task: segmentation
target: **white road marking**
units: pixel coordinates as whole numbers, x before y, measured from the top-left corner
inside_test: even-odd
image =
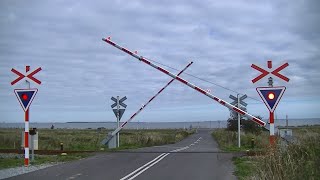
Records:
[[[68,178],[67,179],[67,180],[71,180],[76,178],[77,176],[81,176],[83,174],[79,173],[77,174],[72,176]]]
[[[156,161],[145,168],[139,172],[135,174],[135,175],[128,179],[128,180],[132,180],[133,179],[148,169],[154,165],[159,162],[164,158],[170,154],[171,153],[166,153],[166,154]]]
[[[160,158],[166,154],[167,153],[163,153],[161,154],[155,158],[139,168],[134,171],[126,176],[120,179],[120,180],[124,180],[129,177],[133,175],[134,174],[147,166]]]
[[[161,154],[152,160],[145,164],[129,174],[119,180],[131,180],[143,173],[145,171],[153,166],[159,162],[171,153],[163,153]],[[189,148],[189,146],[186,146],[184,147],[170,151],[171,152],[178,152]]]

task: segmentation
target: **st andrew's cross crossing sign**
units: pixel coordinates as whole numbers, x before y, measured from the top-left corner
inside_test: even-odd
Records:
[[[119,105],[120,105],[125,108],[128,106],[122,102],[125,101],[127,99],[126,96],[122,98],[119,100]],[[113,108],[117,106],[117,99],[114,97],[112,97],[111,100],[113,100],[115,103],[111,105],[111,108]]]
[[[40,66],[39,68],[38,68],[35,70],[31,72],[26,75],[25,75],[22,73],[18,71],[13,68],[10,70],[14,73],[19,76],[19,77],[15,79],[15,80],[11,82],[11,85],[14,85],[15,84],[26,77],[27,78],[31,80],[40,85],[41,83],[42,82],[34,77],[33,76],[37,73],[42,70]],[[26,66],[26,71],[28,72],[30,70],[30,66]]]
[[[262,68],[254,64],[253,64],[250,66],[256,70],[260,71],[261,73],[260,75],[253,79],[252,78],[252,83],[255,83],[260,80],[264,77],[271,73],[272,74],[281,79],[287,82],[289,82],[289,78],[279,73],[280,71],[289,66],[288,62],[287,62],[283,64],[274,70],[270,72],[269,71]],[[269,60],[267,63],[268,68],[271,69],[272,67],[272,61]]]
[[[246,93],[245,95],[241,96],[239,100],[240,100],[240,104],[246,107],[247,106],[247,102],[246,104],[243,100],[247,98],[247,97]],[[230,95],[229,98],[233,100],[235,100],[230,104],[234,105],[238,104],[238,98],[232,95]]]

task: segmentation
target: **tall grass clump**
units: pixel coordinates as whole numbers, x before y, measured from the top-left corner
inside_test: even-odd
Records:
[[[141,130],[139,131],[124,131],[120,137],[121,138],[120,145],[126,147],[141,147],[152,146],[168,144],[172,144],[177,142],[180,141],[188,136],[194,132],[190,132],[182,130],[175,130],[177,131],[171,130]]]
[[[232,131],[225,129],[218,129],[214,131],[213,131],[212,135],[215,140],[216,140],[218,144],[220,149],[227,151],[233,151],[246,150],[251,149],[251,144],[252,138],[254,141],[254,149],[257,150],[265,149],[268,145],[268,139],[269,135],[265,132],[262,132],[258,135],[253,133],[249,133],[241,132],[240,138],[241,140],[241,147],[239,150],[238,145],[237,131]]]
[[[311,135],[307,134],[298,138],[297,143],[285,145],[281,143],[275,146],[266,156],[256,157],[260,165],[256,167],[257,171],[251,179],[276,180],[302,180],[306,179],[311,180],[320,179],[320,134],[316,134],[312,133]]]

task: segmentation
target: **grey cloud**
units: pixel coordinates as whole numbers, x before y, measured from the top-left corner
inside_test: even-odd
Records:
[[[100,39],[110,35],[114,41],[131,50],[137,50],[139,54],[180,70],[191,60],[195,62],[186,72],[259,99],[254,87],[266,85],[266,79],[253,85],[251,80],[260,73],[249,67],[254,63],[266,68],[266,61],[272,59],[275,67],[288,60],[290,66],[281,72],[292,80],[287,83],[275,78],[275,84],[288,86],[287,97],[319,97],[317,92],[320,87],[319,75],[319,26],[316,22],[320,15],[317,1],[270,1],[266,2],[244,1],[115,1],[108,2],[102,1],[39,1],[33,0],[24,2],[14,1],[0,1],[0,23],[2,28],[0,32],[0,87],[0,98],[9,101],[10,105],[0,104],[5,109],[13,108],[16,104],[7,92],[12,90],[8,83],[15,77],[9,70],[13,67],[24,71],[24,65],[30,64],[34,68],[41,66],[44,70],[36,76],[43,81],[38,98],[38,108],[66,110],[90,110],[97,109],[103,111],[111,96],[127,94],[129,107],[137,108],[167,83],[171,78],[142,63],[105,43]],[[149,110],[163,107],[211,103],[211,100],[178,82],[174,82],[152,105]],[[216,96],[227,99],[231,92],[219,87],[186,75],[181,76],[202,88],[210,88]],[[178,71],[167,68],[174,73]]]

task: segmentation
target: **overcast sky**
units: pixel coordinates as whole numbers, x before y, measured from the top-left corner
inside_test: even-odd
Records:
[[[24,122],[24,113],[13,92],[14,88],[27,88],[25,81],[13,86],[9,83],[18,77],[10,71],[12,67],[25,73],[25,66],[30,65],[32,71],[41,66],[42,70],[34,76],[43,82],[40,86],[32,82],[31,87],[40,89],[30,108],[30,122],[101,121],[116,121],[110,106],[112,96],[128,96],[125,102],[128,106],[122,120],[126,120],[164,86],[171,78],[102,41],[101,38],[110,36],[114,42],[131,50],[137,50],[138,54],[179,70],[184,68],[190,61],[194,62],[185,72],[213,83],[206,82],[185,74],[181,77],[202,88],[210,89],[212,94],[229,102],[229,94],[237,95],[225,88],[253,97],[245,100],[248,104],[248,112],[268,118],[268,111],[254,88],[267,85],[267,76],[255,84],[250,81],[261,73],[251,68],[251,63],[267,69],[267,61],[272,59],[274,69],[286,62],[290,65],[280,73],[291,79],[288,83],[274,76],[274,86],[286,86],[287,90],[277,108],[276,118],[285,118],[286,113],[290,118],[320,118],[320,97],[319,93],[320,85],[320,28],[319,24],[320,14],[320,1],[312,0],[285,1],[281,0],[267,1],[198,1],[194,0],[182,1],[127,1],[123,0],[71,1],[34,1],[0,0],[0,122]],[[229,109],[179,82],[174,82],[136,117],[135,121],[192,121],[227,120],[229,116]],[[167,69],[176,74],[177,70]]]

